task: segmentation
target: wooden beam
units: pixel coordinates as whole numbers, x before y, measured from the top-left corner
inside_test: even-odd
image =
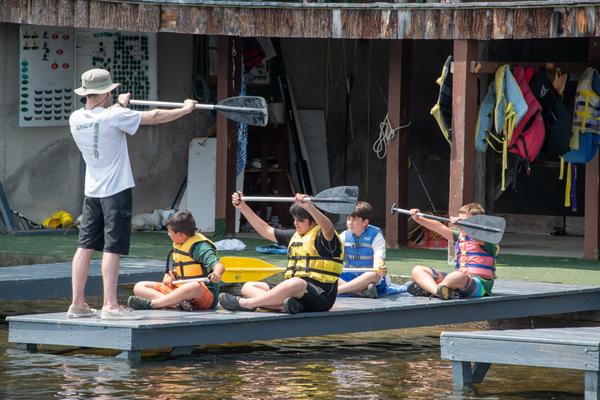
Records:
[[[408,208],[408,128],[404,128],[397,131],[395,137],[390,142],[387,149],[386,164],[386,239],[388,247],[395,248],[407,244],[407,217],[392,215],[389,211],[394,203],[403,208]],[[407,40],[391,40],[390,45],[390,60],[388,90],[388,109],[389,121],[393,129],[405,125],[409,118],[410,59],[411,47],[411,42]]]
[[[525,66],[531,66],[537,68],[545,67],[547,69],[552,70],[559,69],[564,73],[583,73],[585,69],[591,66],[590,63],[567,63],[545,62],[510,61],[471,61],[469,71],[473,74],[495,74],[498,67],[507,64],[514,66],[518,65]]]
[[[584,220],[584,259],[598,260],[598,239],[599,215],[598,211],[599,205],[599,157],[597,153],[594,158],[585,165],[585,197]],[[600,40],[596,39],[589,39],[588,57],[590,62],[596,62],[600,61]]]
[[[235,212],[228,198],[235,189],[235,167],[237,147],[234,124],[229,120],[220,114],[217,114],[216,182],[215,195],[215,237],[222,237],[227,233],[234,233],[234,222]],[[218,61],[217,94],[218,101],[234,95],[234,88],[236,80],[236,73],[238,69],[235,56],[232,57],[232,50],[236,39],[225,36],[219,36]]]
[[[474,191],[474,146],[477,106],[477,84],[475,75],[469,72],[470,63],[477,56],[478,48],[477,41],[467,40],[454,40],[454,62],[452,108],[452,131],[453,135],[450,158],[450,172],[448,212],[452,215],[456,215],[459,208],[463,205],[473,201]]]

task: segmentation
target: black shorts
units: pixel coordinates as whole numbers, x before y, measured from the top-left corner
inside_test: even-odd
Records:
[[[312,312],[327,311],[331,309],[336,300],[338,289],[337,282],[330,284],[326,284],[309,279],[303,278],[307,283],[307,292],[299,301],[303,304],[304,312]]]
[[[79,247],[86,249],[92,249],[105,252],[126,255],[129,253],[131,230],[132,204],[132,190],[130,188],[106,198],[99,198],[85,197],[83,205],[83,215],[81,224],[79,228]]]

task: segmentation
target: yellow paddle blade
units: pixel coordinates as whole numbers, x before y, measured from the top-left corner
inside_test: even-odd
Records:
[[[257,258],[226,256],[219,259],[225,270],[221,281],[229,283],[255,281],[260,281],[278,273],[284,272],[285,268],[279,267]]]

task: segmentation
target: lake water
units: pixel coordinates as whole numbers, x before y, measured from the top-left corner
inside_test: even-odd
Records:
[[[175,358],[166,356],[165,352],[144,353],[143,363],[134,366],[113,358],[114,352],[42,346],[40,352],[34,354],[17,350],[13,344],[7,344],[8,325],[5,320],[0,326],[0,399],[289,399],[527,399],[583,399],[583,372],[569,370],[493,365],[483,383],[473,389],[457,392],[452,391],[452,372],[450,363],[439,358],[439,341],[440,327],[396,330],[380,332],[199,347],[191,355]],[[21,302],[0,305],[0,315],[26,314],[33,310],[51,312],[66,310],[66,303]]]

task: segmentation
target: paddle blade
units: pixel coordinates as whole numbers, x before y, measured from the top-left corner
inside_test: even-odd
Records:
[[[464,231],[471,237],[478,240],[496,244],[500,242],[503,236],[506,225],[505,218],[481,214],[470,217],[463,221],[467,223],[476,225],[478,226],[466,226],[463,224],[459,224]]]
[[[249,125],[262,126],[266,126],[268,122],[268,114],[266,102],[264,98],[256,96],[237,96],[224,99],[214,106],[214,109],[222,114],[227,118],[237,122]]]
[[[241,257],[227,256],[229,257],[221,257],[220,260],[225,269],[222,279],[223,282],[230,283],[254,281],[260,281],[278,273],[284,272],[285,268],[279,267],[257,258]]]
[[[319,208],[324,211],[335,214],[351,214],[354,210],[358,197],[359,190],[357,186],[340,186],[324,190],[315,196],[311,197],[311,201]]]

